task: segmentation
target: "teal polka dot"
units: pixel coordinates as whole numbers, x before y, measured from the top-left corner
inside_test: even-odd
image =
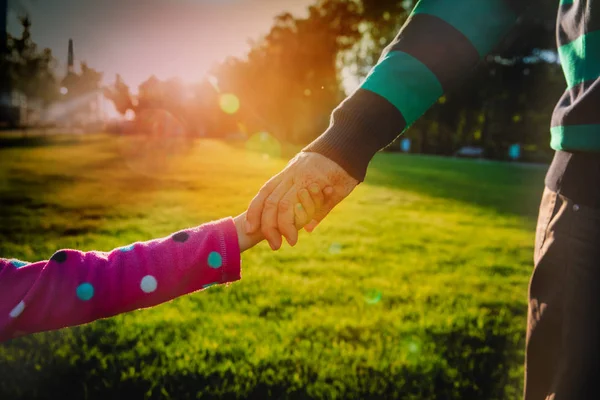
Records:
[[[14,259],[9,262],[15,267],[18,268],[25,266],[26,265],[30,263],[19,260]]]
[[[119,248],[119,251],[124,252],[128,252],[132,250],[133,250],[134,246],[134,244],[133,244]]]
[[[222,265],[222,256],[217,252],[214,252],[214,251],[209,254],[208,259],[208,265],[212,268],[220,268]]]
[[[86,301],[90,300],[93,297],[94,293],[94,288],[91,284],[86,282],[79,285],[76,290],[77,297],[81,300]]]

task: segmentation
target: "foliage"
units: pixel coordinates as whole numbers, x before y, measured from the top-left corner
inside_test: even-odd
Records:
[[[75,98],[99,90],[101,87],[101,82],[103,77],[102,73],[88,66],[87,62],[80,62],[80,72],[69,71],[62,82],[62,86],[66,88],[67,92],[64,98],[67,99]]]
[[[105,94],[109,99],[113,101],[118,112],[125,115],[128,110],[133,110],[133,105],[130,90],[123,80],[121,76],[117,73],[114,85],[110,88],[105,88]]]
[[[249,136],[261,132],[268,132],[280,140],[301,145],[309,142],[326,129],[331,111],[345,97],[342,77],[349,73],[359,79],[363,78],[377,61],[383,49],[393,38],[405,22],[415,2],[392,0],[314,0],[305,18],[283,13],[276,17],[268,34],[251,43],[251,48],[245,57],[229,58],[215,67],[210,78],[191,88],[188,96],[173,96],[171,92],[182,93],[181,82],[160,82],[154,76],[142,85],[155,85],[157,95],[151,100],[142,90],[136,112],[162,109],[174,117],[188,132],[216,137],[226,137],[236,132]],[[497,48],[485,59],[465,82],[460,82],[405,134],[413,140],[414,152],[450,155],[464,145],[483,146],[487,158],[506,159],[508,146],[518,142],[528,149],[528,161],[545,161],[549,158],[548,130],[550,115],[566,84],[555,56],[554,43],[555,5],[544,4],[525,15]],[[224,112],[219,106],[223,96],[235,96],[240,105],[234,112]],[[124,109],[130,95],[124,90],[118,107]]]
[[[21,37],[14,37],[8,34],[8,46],[6,58],[3,67],[8,75],[10,83],[10,87],[26,96],[28,100],[39,101],[46,106],[58,97],[58,85],[53,70],[53,57],[50,49],[44,49],[40,51],[35,43],[31,38],[31,20],[27,17],[22,17],[20,20],[23,30]]]

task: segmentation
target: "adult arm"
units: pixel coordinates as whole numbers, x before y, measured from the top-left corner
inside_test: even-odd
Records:
[[[420,0],[397,36],[385,50],[380,59],[360,87],[334,110],[329,128],[289,163],[286,169],[266,183],[251,203],[248,212],[248,219],[251,230],[261,229],[272,248],[280,248],[282,233],[293,246],[298,237],[291,221],[291,206],[298,190],[306,184],[330,185],[335,191],[315,220],[320,221],[338,203],[349,194],[358,183],[364,180],[368,164],[376,152],[388,145],[414,122],[448,90],[468,76],[482,58],[494,48],[515,23],[530,2],[523,0]]]

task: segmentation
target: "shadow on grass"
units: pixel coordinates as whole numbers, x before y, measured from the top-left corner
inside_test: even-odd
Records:
[[[369,185],[381,186],[421,193],[435,197],[450,199],[471,204],[503,214],[511,214],[536,219],[541,194],[543,190],[546,167],[537,165],[527,165],[485,161],[476,161],[441,157],[421,156],[382,153],[376,156],[370,166],[365,183]]]
[[[69,134],[36,135],[20,136],[12,134],[9,135],[0,133],[0,151],[17,148],[31,148],[65,146],[71,146],[81,144],[85,139],[85,143],[104,140],[98,137],[92,139],[81,135]]]
[[[519,391],[520,379],[510,375],[511,367],[522,362],[518,353],[522,347],[520,329],[510,314],[491,306],[489,314],[456,318],[452,323],[415,333],[430,356],[392,368],[386,364],[350,363],[341,359],[337,369],[320,370],[318,363],[310,362],[312,354],[278,353],[278,357],[246,359],[244,353],[224,348],[204,348],[186,361],[171,354],[178,341],[190,340],[189,335],[173,332],[180,326],[160,325],[152,332],[137,334],[125,331],[111,320],[104,320],[83,327],[21,338],[0,346],[0,397],[14,399],[86,398],[91,399],[169,398],[184,399],[200,398],[221,399],[323,399],[332,397],[370,399],[480,399],[497,400],[514,397],[507,390]],[[317,343],[323,340],[313,337]]]

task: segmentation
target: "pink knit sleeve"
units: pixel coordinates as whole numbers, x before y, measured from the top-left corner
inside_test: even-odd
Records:
[[[240,279],[240,251],[235,226],[231,218],[221,220],[178,232],[165,238],[134,244],[107,252],[67,250],[59,250],[49,260],[32,263],[0,259],[0,341],[31,333],[77,325],[137,309],[153,306],[212,285],[232,282]]]

